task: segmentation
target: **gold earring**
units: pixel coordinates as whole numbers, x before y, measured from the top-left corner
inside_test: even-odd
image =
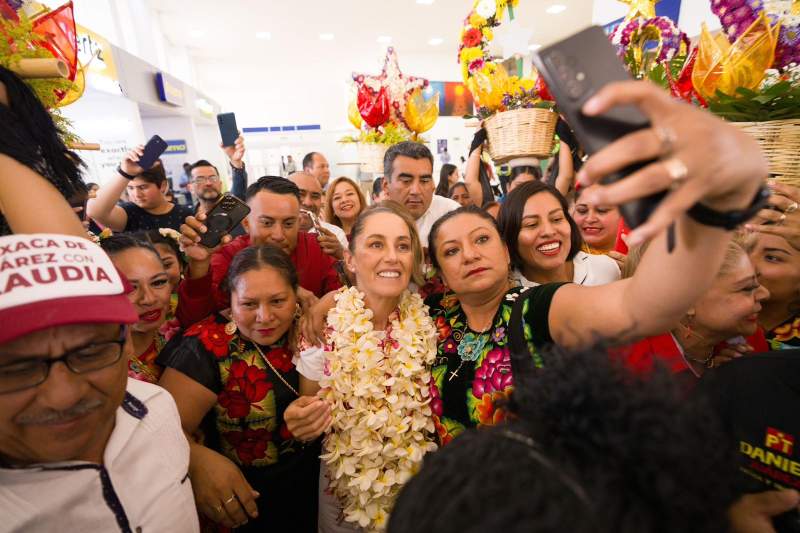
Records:
[[[236,333],[237,329],[237,327],[236,323],[232,320],[225,324],[224,330],[226,334],[232,336]]]
[[[299,320],[301,318],[302,314],[302,309],[299,303],[297,303],[296,306],[294,317],[295,320]]]

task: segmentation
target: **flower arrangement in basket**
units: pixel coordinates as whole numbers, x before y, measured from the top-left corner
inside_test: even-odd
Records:
[[[554,110],[554,103],[542,79],[538,76],[527,78],[511,75],[489,55],[488,46],[493,39],[493,28],[499,26],[505,13],[513,20],[513,8],[518,5],[519,0],[475,0],[473,7],[463,23],[458,56],[465,84],[472,94],[477,106],[477,113],[487,131],[489,154],[496,163],[504,163],[513,158],[526,156],[549,157],[553,151],[555,128],[558,117]]]
[[[43,105],[48,109],[64,141],[68,143],[80,141],[70,130],[71,125],[58,109],[75,102],[83,93],[85,87],[83,67],[78,60],[76,33],[72,1],[68,2],[54,10],[36,2],[17,0],[0,0],[0,65],[17,73],[34,92]]]
[[[356,90],[356,97],[351,102],[348,108],[348,120],[360,133],[356,136],[346,136],[341,142],[357,142],[362,172],[383,172],[383,157],[389,146],[407,140],[422,141],[421,134],[432,128],[439,116],[438,93],[434,93],[429,99],[422,93],[429,85],[429,81],[422,78],[404,75],[400,70],[396,53],[393,47],[388,47],[382,71],[378,76],[357,73],[353,73],[353,80]]]
[[[740,127],[759,141],[770,164],[770,171],[776,178],[796,185],[800,184],[800,58],[800,0],[711,0],[711,9],[720,19],[723,29],[722,33],[713,36],[704,24],[695,47],[691,49],[684,35],[666,17],[655,17],[655,0],[641,2],[621,1],[634,5],[627,17],[610,36],[634,77],[647,78],[669,89],[674,96],[703,107]]]

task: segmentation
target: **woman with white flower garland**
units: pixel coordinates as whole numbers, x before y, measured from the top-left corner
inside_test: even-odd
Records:
[[[387,202],[366,210],[356,221],[345,257],[346,268],[356,279],[356,287],[340,289],[335,297],[336,306],[328,312],[324,348],[305,349],[297,363],[301,377],[301,392],[304,396],[287,409],[285,416],[289,429],[295,436],[308,440],[315,438],[330,424],[330,430],[323,443],[319,526],[321,531],[382,531],[395,498],[403,484],[415,473],[424,454],[435,449],[429,396],[430,368],[435,356],[435,329],[421,297],[408,291],[409,282],[421,283],[422,251],[414,222],[401,206]],[[322,403],[310,398],[321,389]]]

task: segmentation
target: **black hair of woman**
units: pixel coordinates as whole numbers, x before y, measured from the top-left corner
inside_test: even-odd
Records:
[[[46,178],[66,198],[72,198],[86,193],[88,189],[81,178],[81,168],[85,164],[75,152],[69,150],[61,138],[62,133],[55,124],[50,114],[32,90],[21,78],[11,71],[0,65],[0,83],[5,86],[8,98],[8,106],[0,104],[0,149],[0,153],[10,157]],[[4,218],[0,215],[0,234],[11,233]]]
[[[443,164],[440,170],[440,177],[434,194],[445,197],[449,197],[448,193],[450,188],[449,177],[458,169],[454,164]]]
[[[517,421],[504,425],[467,431],[436,453],[426,456],[422,469],[403,489],[394,508],[388,528],[389,533],[456,531],[552,532],[649,533],[671,531],[704,533],[728,530],[726,510],[733,501],[732,483],[734,450],[723,445],[722,427],[705,401],[699,397],[686,398],[686,389],[663,368],[647,378],[634,376],[599,347],[576,351],[554,348],[545,352],[545,367],[531,372],[515,372],[515,386],[511,406]],[[476,493],[492,505],[474,505]]]

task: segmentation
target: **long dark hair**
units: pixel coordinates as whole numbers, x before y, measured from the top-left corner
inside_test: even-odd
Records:
[[[450,186],[449,181],[449,177],[457,168],[454,164],[443,164],[440,170],[440,178],[435,191],[435,194],[441,196],[449,198],[448,193]]]
[[[542,192],[550,194],[558,201],[569,224],[571,232],[570,245],[570,250],[567,256],[567,261],[572,260],[582,247],[583,241],[578,226],[570,215],[567,201],[557,189],[541,181],[533,181],[523,183],[517,187],[506,197],[499,214],[498,223],[502,237],[508,246],[513,267],[522,270],[524,262],[518,250],[518,239],[521,228],[525,205],[529,198]]]
[[[161,260],[160,256],[152,243],[140,236],[129,234],[117,234],[100,240],[99,245],[110,258],[122,252],[132,249],[143,249],[152,252],[161,264]]]
[[[0,153],[8,156],[41,175],[58,189],[61,194],[67,199],[86,194],[88,190],[81,178],[81,168],[85,165],[79,156],[67,148],[60,136],[63,132],[58,129],[49,113],[30,87],[12,71],[0,66],[0,83],[4,84],[8,95],[8,105],[0,104]],[[12,233],[4,217],[0,214],[0,235]]]
[[[158,244],[163,244],[169,247],[178,260],[181,270],[185,268],[186,264],[186,260],[178,244],[175,239],[162,235],[158,229],[152,229],[154,230],[143,231],[135,234],[136,237],[153,245],[153,247]]]

